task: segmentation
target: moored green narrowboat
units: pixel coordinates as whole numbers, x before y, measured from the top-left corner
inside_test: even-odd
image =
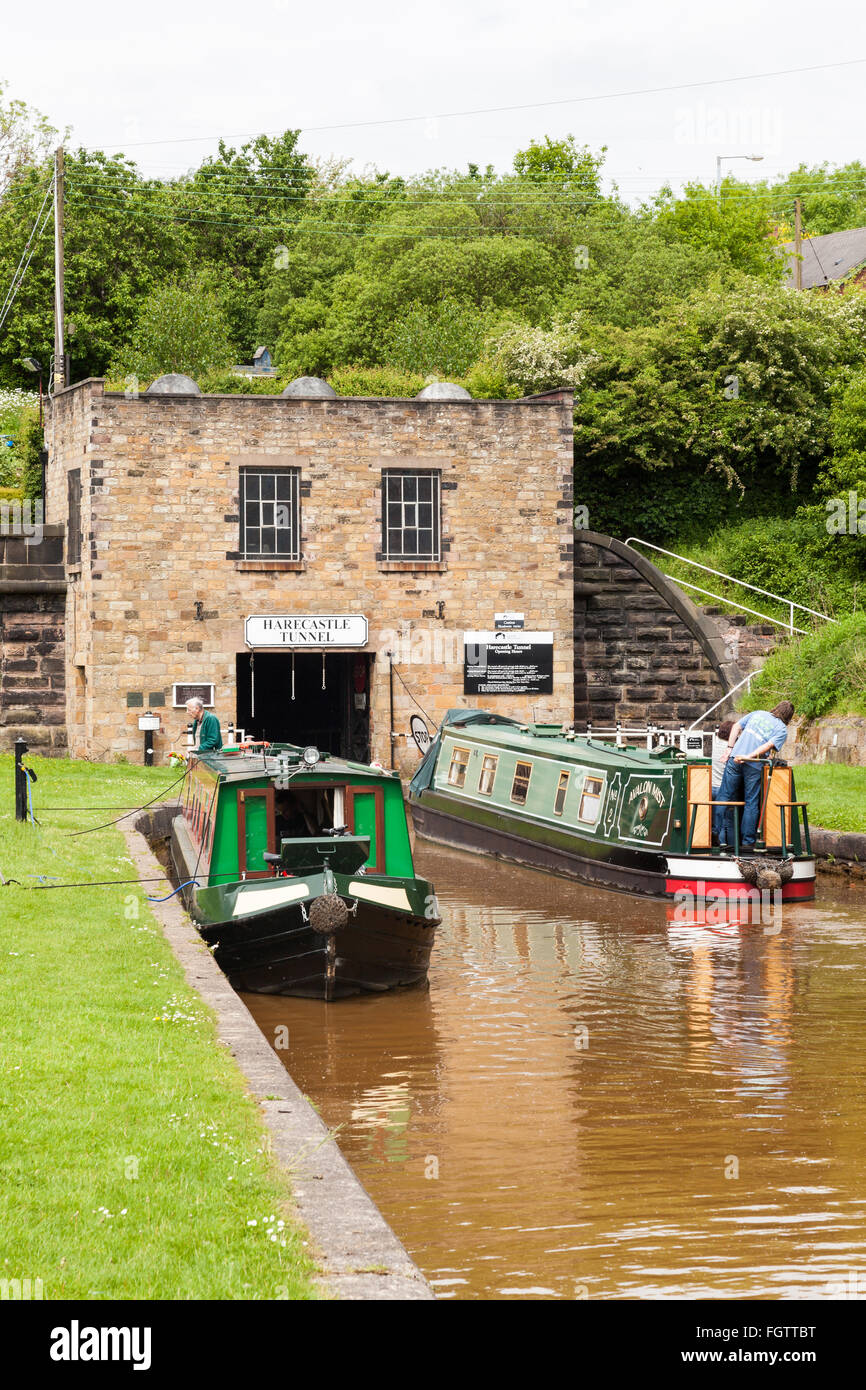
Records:
[[[439,914],[431,883],[415,875],[401,784],[396,774],[287,745],[191,754],[181,811],[172,823],[171,850],[186,904],[204,939],[213,945],[216,959],[236,989],[331,999],[425,981]]]
[[[667,898],[688,894],[698,901],[722,898],[735,902],[764,890],[779,891],[784,901],[814,897],[815,871],[805,804],[796,801],[792,768],[766,765],[758,839],[748,855],[712,844],[711,760],[669,744],[659,749],[620,746],[555,725],[525,724],[481,710],[450,710],[411,784],[409,796],[416,833],[446,844],[479,851],[603,887]]]

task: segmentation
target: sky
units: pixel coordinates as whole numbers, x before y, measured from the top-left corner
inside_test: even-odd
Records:
[[[717,156],[761,155],[763,161],[726,160],[724,168],[751,180],[785,172],[802,162],[838,164],[866,156],[863,110],[866,87],[866,9],[860,4],[790,0],[783,6],[732,0],[707,5],[699,0],[570,0],[548,0],[538,7],[509,0],[446,0],[436,5],[386,0],[331,0],[328,5],[268,0],[243,6],[229,0],[152,0],[134,7],[111,0],[44,0],[40,6],[4,6],[0,75],[12,95],[43,111],[57,127],[71,127],[71,143],[132,156],[146,174],[171,177],[197,165],[222,137],[234,145],[257,133],[301,127],[300,147],[311,156],[351,158],[356,172],[369,165],[401,175],[474,163],[507,171],[516,150],[536,140],[570,134],[594,149],[607,145],[604,176],[634,203],[664,184],[714,180]],[[799,73],[790,70],[861,59],[860,64]],[[522,110],[450,115],[520,105]],[[785,70],[788,75],[719,82]],[[702,84],[650,94],[618,94]]]

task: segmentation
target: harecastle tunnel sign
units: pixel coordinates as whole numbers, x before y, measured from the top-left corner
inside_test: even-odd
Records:
[[[245,621],[245,641],[249,648],[286,647],[290,648],[365,647],[368,640],[368,624],[365,616],[356,614],[343,615],[301,615],[297,616],[257,615],[247,617]]]

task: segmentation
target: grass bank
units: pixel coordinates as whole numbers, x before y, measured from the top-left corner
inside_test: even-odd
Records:
[[[56,809],[141,806],[174,779],[170,770],[29,759],[39,776],[33,798],[39,827],[14,822],[12,758],[0,755],[0,872],[24,884],[0,887],[0,1279],[42,1279],[46,1299],[267,1299],[315,1297],[311,1263],[285,1177],[269,1158],[267,1133],[236,1064],[217,1040],[213,1016],[189,987],[144,898],[165,891],[158,885],[39,890],[37,874],[64,883],[135,877],[120,831],[111,827],[71,839],[71,832],[106,822],[122,811]]]
[[[811,719],[833,714],[866,715],[866,613],[861,612],[847,617],[836,623],[823,624],[805,637],[785,642],[773,652],[741,701],[744,709],[771,708],[782,699],[791,699],[798,715]]]
[[[810,824],[831,830],[866,833],[866,767],[831,764],[815,765],[796,765],[794,772],[798,798],[809,802],[808,811]]]

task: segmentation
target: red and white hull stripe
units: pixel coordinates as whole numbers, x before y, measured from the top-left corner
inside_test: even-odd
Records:
[[[724,896],[734,901],[742,901],[758,893],[758,889],[744,880],[735,860],[696,856],[668,856],[665,895],[670,896],[686,891],[698,899],[710,896],[714,899]],[[782,901],[808,900],[814,897],[815,885],[815,860],[797,860],[793,867],[793,876],[781,889]]]

